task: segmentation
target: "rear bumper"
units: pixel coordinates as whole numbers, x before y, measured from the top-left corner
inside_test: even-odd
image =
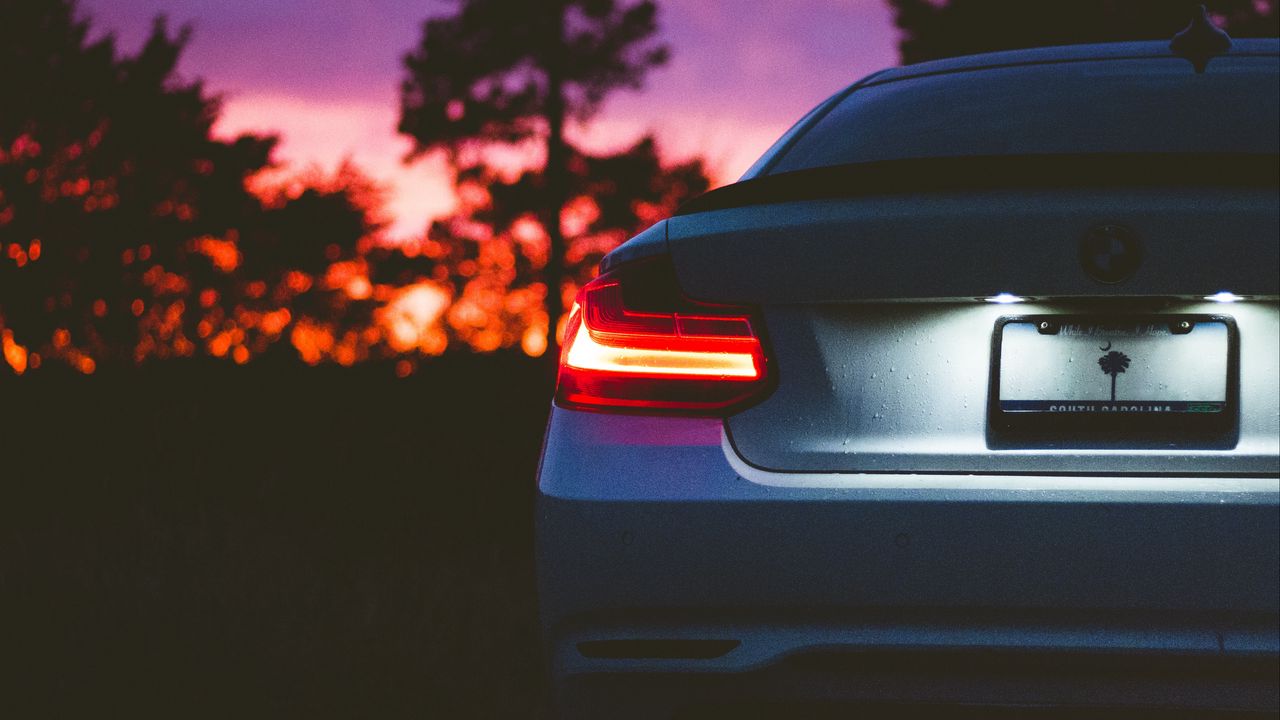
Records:
[[[968,720],[1124,718],[1206,720],[1274,717],[1275,662],[1226,663],[1195,658],[1124,658],[1089,656],[1044,659],[1026,655],[995,657],[968,654],[915,656],[862,653],[799,658],[762,670],[736,674],[648,673],[571,675],[559,684],[557,718],[686,718],[731,717],[753,720],[793,718],[964,718]]]
[[[983,703],[1277,708],[1277,614],[1280,609],[1280,482],[1273,478],[1026,478],[967,476],[770,476],[740,465],[715,421],[606,416],[554,410],[541,469],[538,520],[540,603],[552,672],[566,708],[638,692],[631,705],[749,698]],[[955,679],[980,668],[986,674],[960,683]],[[1013,672],[1032,665],[1047,669],[1037,675]]]

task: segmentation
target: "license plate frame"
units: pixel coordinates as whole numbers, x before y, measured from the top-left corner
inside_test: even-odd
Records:
[[[1181,440],[1189,433],[1218,432],[1236,425],[1238,417],[1239,378],[1239,344],[1238,329],[1233,318],[1225,314],[1059,315],[1036,314],[1004,316],[997,319],[992,335],[989,392],[989,418],[993,428],[1040,430],[1049,438],[1078,439],[1082,431],[1089,435],[1120,440],[1145,434],[1154,439]],[[1173,403],[1153,400],[1129,401],[1065,401],[1083,407],[1054,409],[1015,407],[1015,402],[1001,401],[1001,385],[1006,327],[1015,324],[1029,324],[1039,329],[1042,323],[1050,323],[1049,335],[1057,334],[1063,328],[1123,329],[1146,325],[1170,327],[1170,339],[1187,333],[1177,333],[1172,330],[1184,322],[1195,326],[1210,323],[1222,325],[1226,334],[1225,372],[1223,396],[1215,412],[1199,408],[1175,407]],[[1059,398],[1043,398],[1037,404],[1044,405]],[[1152,404],[1170,407],[1151,408]],[[1129,405],[1120,410],[1117,405]]]

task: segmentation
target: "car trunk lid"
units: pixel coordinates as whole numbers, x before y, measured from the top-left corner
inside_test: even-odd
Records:
[[[1209,475],[1274,474],[1280,471],[1280,277],[1280,226],[1274,188],[1179,187],[1000,191],[978,195],[955,192],[817,199],[730,208],[675,217],[668,224],[668,243],[683,291],[700,300],[758,304],[763,314],[777,387],[766,400],[726,420],[727,434],[742,459],[757,468],[790,472]],[[1029,317],[1138,321],[1220,317],[1229,323],[1234,338],[1230,413],[1217,423],[1159,428],[1142,421],[1102,426],[1015,428],[996,421],[992,408],[998,328],[1011,319]],[[1141,243],[1143,257],[1131,278],[1110,285],[1092,278],[1081,258],[1081,242],[1099,225],[1123,227]],[[1203,299],[1225,289],[1250,300],[1225,305]],[[1003,292],[1030,299],[1015,306],[986,302]],[[1109,381],[1099,366],[1098,383]]]

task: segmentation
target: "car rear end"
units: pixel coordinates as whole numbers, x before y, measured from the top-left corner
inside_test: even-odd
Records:
[[[876,74],[830,99],[804,119],[737,184],[712,193],[610,254],[572,313],[539,476],[539,580],[547,650],[561,708],[567,716],[654,717],[732,710],[750,717],[806,709],[999,713],[1147,711],[1156,715],[1276,711],[1280,556],[1280,202],[1277,198],[1280,62],[1275,41],[1238,41],[1202,72],[1158,43],[1028,51],[933,63]]]

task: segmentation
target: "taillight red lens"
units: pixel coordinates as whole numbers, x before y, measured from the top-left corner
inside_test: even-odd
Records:
[[[767,386],[767,364],[755,317],[749,308],[699,303],[683,297],[668,258],[638,261],[596,278],[581,289],[567,325],[557,387],[557,404],[570,407],[709,415],[722,414],[760,396]]]

